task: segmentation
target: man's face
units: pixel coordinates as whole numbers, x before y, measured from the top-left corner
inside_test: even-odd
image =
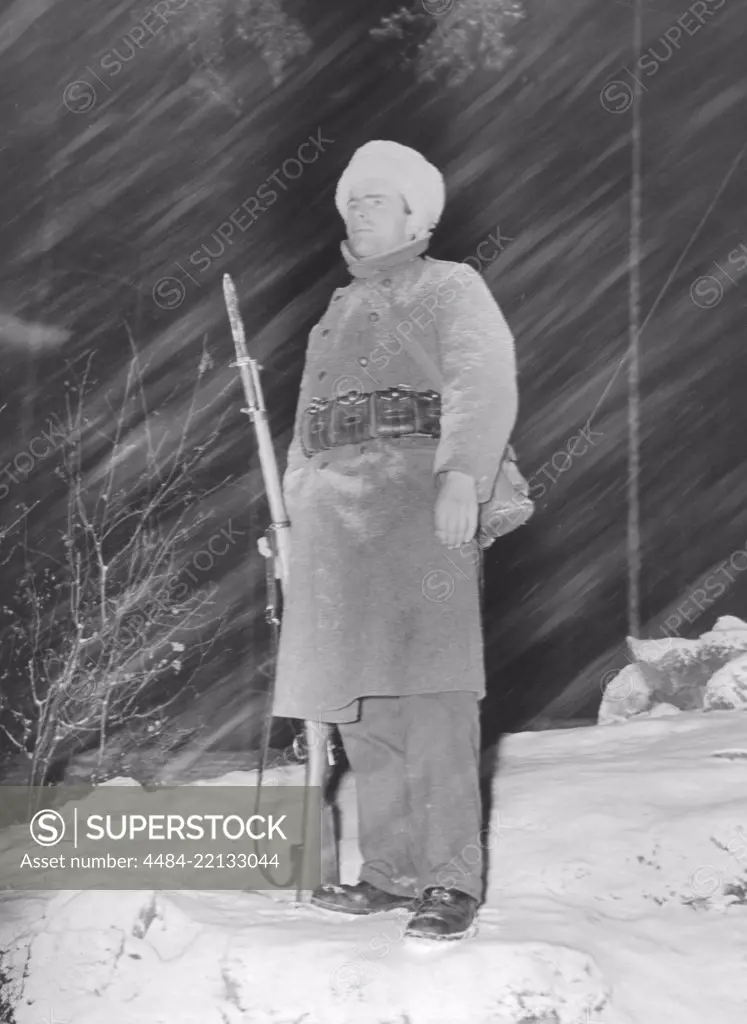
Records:
[[[402,195],[394,185],[384,179],[370,178],[362,181],[351,189],[347,207],[346,222],[349,245],[354,254],[359,257],[376,255],[396,248],[407,243],[406,224],[409,211]]]

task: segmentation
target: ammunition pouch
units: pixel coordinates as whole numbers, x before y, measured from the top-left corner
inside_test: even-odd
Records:
[[[405,385],[398,385],[387,389],[367,393],[352,391],[332,399],[313,399],[303,413],[300,434],[302,448],[308,459],[318,452],[341,445],[362,443],[375,438],[397,438],[407,435],[419,435],[432,438],[440,438],[441,395],[431,390],[421,392]]]

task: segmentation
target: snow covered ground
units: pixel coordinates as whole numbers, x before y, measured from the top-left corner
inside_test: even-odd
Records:
[[[396,913],[365,919],[347,918],[292,904],[292,895],[228,892],[77,892],[0,894],[0,949],[7,950],[4,998],[14,1005],[15,1024],[379,1024],[519,1024],[742,1024],[747,1018],[747,718],[743,712],[727,711],[635,720],[603,727],[518,734],[503,741],[495,780],[490,885],[477,936],[452,948],[411,947],[400,939],[407,916]],[[344,818],[343,881],[355,881],[358,866],[353,782],[348,776],[340,794]],[[302,767],[275,771],[278,784],[300,783]],[[251,773],[210,780],[209,785],[253,784]]]

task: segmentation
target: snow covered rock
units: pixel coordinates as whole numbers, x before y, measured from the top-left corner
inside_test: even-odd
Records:
[[[103,892],[58,893],[25,936],[26,948],[14,968],[17,979],[27,964],[14,1024],[37,1024],[51,1007],[50,1019],[88,1024],[111,1020],[119,1024],[265,1024],[302,1021],[306,1024],[380,1024],[406,1019],[412,1024],[448,1024],[469,1019],[479,1024],[514,1024],[518,1021],[553,1024],[581,1024],[608,1004],[611,988],[591,954],[561,941],[508,940],[495,912],[484,912],[479,939],[447,949],[428,944],[413,949],[403,940],[408,914],[354,921],[248,892]]]
[[[698,648],[698,641],[669,636],[660,638],[640,639],[628,636],[627,643],[631,654],[636,661],[659,666],[674,665],[696,659]]]
[[[736,629],[747,630],[747,622],[734,616],[720,616],[717,620],[713,628],[716,631],[724,631]]]
[[[747,704],[740,669],[735,675],[728,666],[747,653],[747,622],[732,616],[721,616],[713,629],[694,640],[670,636],[651,639],[626,638],[633,662],[612,678],[605,689],[598,715],[598,724],[617,722],[636,716],[657,717],[681,711],[743,708]]]
[[[729,662],[713,674],[707,685],[705,695],[705,707],[709,710],[747,709],[747,654],[743,654]]]
[[[703,663],[699,641],[671,637],[661,640],[639,640],[629,636],[627,640],[630,652],[651,687],[652,705],[662,702],[669,703],[683,710],[702,709],[705,687],[714,669]]]
[[[652,707],[653,688],[638,666],[629,664],[609,680],[605,688],[597,719],[599,725],[623,721]]]
[[[718,619],[713,630],[702,634],[698,642],[701,660],[714,672],[739,655],[747,652],[747,623],[732,616],[726,616]]]

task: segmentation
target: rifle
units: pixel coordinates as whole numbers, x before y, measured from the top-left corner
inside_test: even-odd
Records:
[[[260,381],[258,362],[249,356],[235,286],[229,274],[223,274],[224,297],[236,352],[236,361],[229,365],[238,367],[247,404],[241,411],[249,416],[254,426],[271,521],[264,536],[264,545],[260,544],[260,551],[267,558],[266,575],[268,596],[266,619],[272,628],[275,654],[277,650],[280,620],[277,615],[277,580],[285,588],[290,548],[290,523],[288,519]],[[313,832],[307,811],[308,788],[318,785],[322,795],[321,847],[321,881],[337,884],[339,880],[339,867],[333,808],[325,798],[328,753],[331,749],[330,728],[308,720],[305,727],[307,753],[306,766],[302,858],[307,857]],[[273,690],[271,686],[269,707],[265,717],[257,787],[259,796],[270,740]],[[301,880],[306,873],[301,869],[296,894],[297,901],[301,901]]]

